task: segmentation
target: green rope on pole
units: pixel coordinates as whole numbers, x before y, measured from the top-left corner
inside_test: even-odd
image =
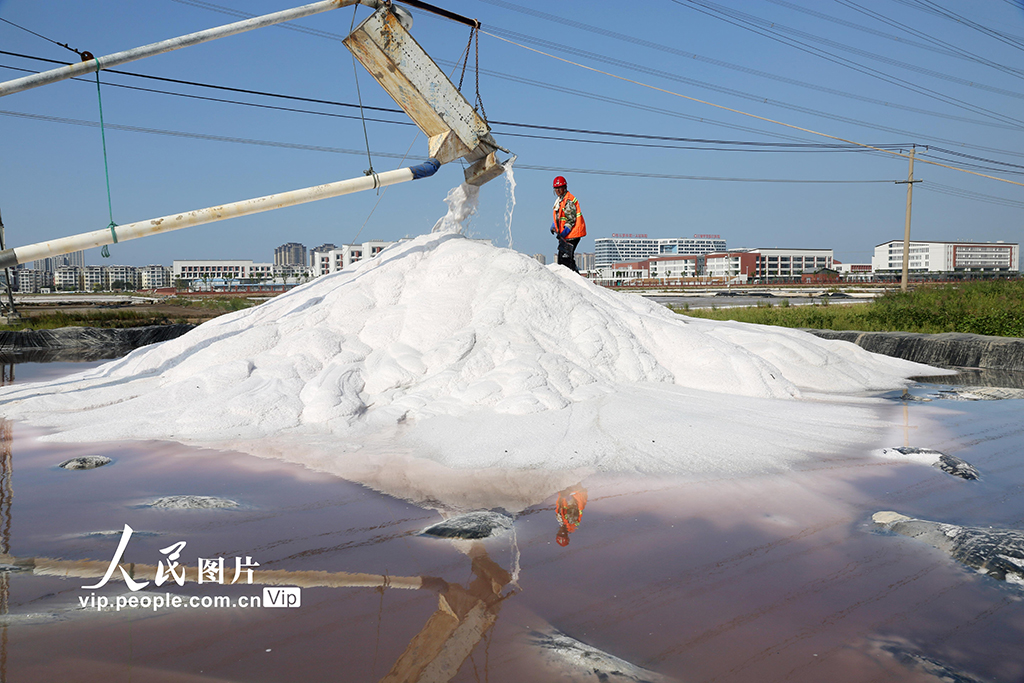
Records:
[[[110,229],[114,245],[119,242],[117,236],[115,229],[117,226],[116,222],[111,221],[107,227]],[[101,254],[103,258],[109,258],[110,254],[107,245],[104,245],[101,250]]]
[[[105,137],[105,130],[103,118],[101,90],[100,85],[100,73],[101,67],[98,59],[94,58],[97,67],[96,74],[97,92],[99,108],[99,114],[101,133],[101,138],[103,150],[104,166],[108,199],[108,212],[110,219],[109,227],[113,239],[113,243],[118,243],[115,227],[118,225],[113,221],[108,159]],[[103,258],[109,258],[110,254],[106,245],[104,245],[101,254]]]

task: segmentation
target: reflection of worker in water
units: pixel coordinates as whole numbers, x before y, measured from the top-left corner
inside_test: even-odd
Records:
[[[576,485],[565,489],[558,493],[558,498],[556,504],[556,516],[560,525],[556,537],[557,543],[562,546],[567,546],[570,540],[569,534],[575,531],[580,523],[582,512],[587,502],[587,490],[580,485]]]

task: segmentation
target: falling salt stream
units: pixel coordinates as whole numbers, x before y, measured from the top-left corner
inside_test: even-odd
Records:
[[[517,157],[513,156],[503,164],[504,168],[504,175],[506,179],[506,197],[507,195],[505,214],[505,218],[508,240],[507,248],[512,248],[513,244],[512,229],[512,222],[515,205],[516,204],[515,191],[516,184],[512,167]]]
[[[447,214],[436,222],[431,231],[433,233],[443,233],[466,234],[469,220],[476,214],[479,204],[479,186],[470,185],[465,182],[449,191],[444,201],[448,206]]]

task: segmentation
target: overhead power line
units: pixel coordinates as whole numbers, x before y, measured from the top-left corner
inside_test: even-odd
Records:
[[[932,192],[986,203],[1014,208],[1024,208],[1024,201],[1020,201],[971,191],[930,181],[923,181],[921,184],[921,189]]]
[[[843,19],[784,0],[766,0],[774,4],[809,16],[898,43],[902,46],[908,46],[959,59],[978,62],[978,60],[961,52],[927,42],[921,42],[905,38],[861,24]],[[480,0],[486,2],[491,0]]]
[[[702,117],[690,116],[681,113],[617,99],[492,71],[481,69],[480,73],[506,80],[604,102],[727,128],[787,139],[787,136],[774,132],[768,132]],[[1024,152],[1016,152],[976,145],[898,129],[804,108],[799,111],[865,127],[883,132],[911,137],[919,140],[926,137],[940,143],[967,147],[990,153],[1004,153],[1014,156],[1024,157]],[[591,26],[565,17],[558,17],[557,21],[562,24],[584,29],[673,53],[688,54],[670,47]],[[173,0],[179,3],[193,6],[237,17],[249,17],[254,15],[200,0]],[[276,28],[296,31],[336,41],[343,41],[345,36],[290,23],[277,25]],[[544,17],[547,13],[509,4],[500,0],[481,0],[489,3],[529,15]],[[930,115],[957,120],[966,120],[977,124],[1001,127],[999,123],[976,121],[939,113],[925,111]],[[1013,91],[1003,91],[1011,96],[1024,96]],[[762,102],[761,96],[750,96]]]
[[[906,106],[800,80],[685,51],[671,46],[609,30],[556,14],[538,10],[501,0],[479,0],[486,3],[564,26],[568,26],[581,30],[681,57],[760,77],[887,107],[898,108],[934,116],[945,116],[940,113]],[[994,87],[894,60],[890,60],[871,52],[829,41],[831,45],[852,51],[862,56],[886,61],[891,64],[948,80],[969,87],[978,88],[1010,97],[1024,99],[1024,93]],[[874,32],[869,28],[846,22],[809,10],[805,10],[782,0],[769,0],[778,4],[846,24],[850,24],[865,31]],[[955,56],[960,54],[921,43],[914,43],[919,46]],[[489,24],[489,30],[501,33],[508,32]],[[881,32],[875,32],[895,40],[900,38]],[[798,33],[811,39],[821,40],[811,34]],[[786,29],[772,21],[771,28]],[[901,44],[907,44],[907,40],[902,40]],[[979,122],[967,119],[974,124]]]
[[[944,8],[930,0],[914,0],[914,2],[905,4],[931,10],[934,14],[951,20],[959,24],[966,26],[1019,50],[1024,50],[1024,44],[1021,40],[1010,37],[1003,33],[984,26],[948,9]]]
[[[491,124],[568,133],[647,140],[727,145],[793,151],[849,151],[853,149],[863,150],[861,146],[842,143],[749,141],[657,135],[565,127],[504,121],[492,119]],[[142,74],[115,69],[105,69],[103,72],[177,84],[293,101],[358,109],[358,104],[298,96],[211,84],[194,81]],[[104,83],[110,86],[189,98],[246,106],[354,119],[359,120],[359,116],[323,112],[207,97],[114,83]],[[0,54],[56,64],[63,62],[0,50]],[[401,109],[365,105],[364,108],[380,112],[404,115]],[[398,121],[383,119],[367,118],[373,122],[390,124],[415,125],[406,120]],[[894,149],[907,148],[910,142],[895,143],[881,143],[876,146]],[[13,67],[3,66],[12,70],[29,71]]]
[[[933,36],[867,8],[850,0],[835,0],[840,4],[864,15],[922,39],[947,48],[964,55],[972,60],[1008,74],[1024,79],[1024,71],[1006,66],[962,49],[954,44],[941,40]]]
[[[566,169],[562,167],[537,166],[517,164],[515,169],[554,171],[628,177],[713,181],[771,183],[834,184],[894,183],[892,179],[800,179],[752,178],[664,174],[603,169]],[[365,149],[352,149],[228,136],[105,123],[106,129],[166,136],[240,144],[362,156],[366,154]],[[95,128],[101,124],[93,121],[4,110],[0,110],[0,115],[19,118]],[[406,159],[409,155],[390,152],[372,151],[372,155],[390,158]],[[422,160],[422,156],[413,157]]]
[[[818,131],[798,126],[696,98],[614,74],[605,71],[544,52],[538,49],[516,43],[508,39],[482,30],[484,34],[550,58],[619,80],[684,99],[770,123],[837,141],[855,144],[887,154],[905,158],[909,155],[868,145]],[[918,157],[917,162],[946,168],[1015,185],[1024,186],[1024,183],[984,174]]]
[[[799,138],[783,135],[778,132],[765,131],[703,117],[687,115],[683,113],[563,87],[481,69],[481,73],[502,79],[560,92],[617,105],[712,125],[783,139],[798,140]],[[999,149],[917,133],[834,115],[830,115],[810,109],[803,108],[799,110],[814,115],[821,115],[841,121],[919,140],[926,138],[931,141],[974,149],[989,153],[1001,153],[1024,158],[1024,152],[1011,151],[1004,148]],[[200,0],[173,0],[180,3],[193,6],[237,17],[250,17],[254,15]],[[296,31],[336,41],[343,41],[345,36],[290,23],[277,25],[276,28]],[[1001,125],[987,122],[975,122],[987,125]],[[501,0],[492,0],[492,4],[501,4]],[[932,114],[944,117],[948,116],[932,112]],[[437,62],[445,63],[442,59]],[[962,117],[948,117],[958,119]]]
[[[499,130],[500,135],[594,144],[614,144],[624,146],[651,146],[661,148],[712,151],[818,152],[871,152],[873,148],[890,150],[908,148],[910,143],[868,145],[868,150],[862,145],[850,143],[823,143],[746,141],[668,136],[595,130],[531,124],[491,121],[495,124],[549,131],[670,142],[698,143],[691,146],[619,142],[536,135]],[[358,120],[358,116],[209,97],[185,93],[181,93],[108,82],[109,86],[186,98],[281,111]],[[112,69],[108,72],[118,74],[257,95],[357,108],[355,104],[256,91],[146,75]],[[961,163],[976,169],[1018,173],[1007,168],[1024,168],[1022,166],[930,146],[940,152],[1004,167],[998,169],[972,164]],[[371,122],[394,125],[413,126],[411,121],[367,118]],[[61,63],[53,60],[0,51],[0,53],[52,63]],[[375,108],[382,111],[401,114],[399,109]],[[21,71],[29,70],[0,65],[0,67]]]
[[[681,149],[702,149],[710,151],[742,151],[733,147],[713,148],[705,145],[714,144],[755,148],[761,147],[776,151],[866,151],[863,146],[852,144],[830,144],[797,142],[783,143],[692,138],[671,136],[659,136],[508,122],[492,121],[498,125],[504,125],[561,132],[667,141],[701,143],[703,147],[666,146]],[[200,82],[141,74],[111,68],[107,73],[112,73],[165,82],[275,98],[353,108],[358,108],[356,104],[214,85]],[[357,120],[358,116],[201,96],[108,82],[110,86],[187,98],[282,111],[343,118]],[[2,54],[54,64],[63,64],[59,61],[0,50]],[[366,118],[371,122],[408,126],[413,124],[406,120],[395,121],[386,119]],[[875,144],[868,146],[889,149],[900,149],[908,147],[909,143]],[[983,162],[1014,167],[1018,165],[970,155],[963,155]],[[608,142],[571,139],[560,136],[554,139],[561,141],[601,144],[614,144]],[[396,108],[372,107],[378,111],[399,114],[404,113]],[[526,134],[501,131],[503,135],[546,138]],[[29,71],[15,67],[3,66],[14,70]],[[973,166],[980,170],[993,170],[985,167]],[[701,117],[691,117],[697,120],[707,120]],[[952,144],[963,144],[953,141],[946,141]],[[665,110],[658,110],[665,113],[672,113]]]
[[[671,0],[676,4],[687,7],[704,14],[836,64],[935,100],[1003,122],[1021,126],[1024,122],[963,100],[949,96],[901,78],[893,76],[801,41],[783,36],[780,32],[781,26],[773,22],[705,0]],[[841,45],[803,32],[790,29],[788,31],[809,40],[835,46]],[[867,57],[880,58],[872,53],[847,46],[843,46],[853,52],[862,54]]]

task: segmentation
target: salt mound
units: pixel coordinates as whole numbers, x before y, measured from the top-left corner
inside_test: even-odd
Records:
[[[344,473],[351,454],[360,449],[362,470],[378,468],[368,454],[383,453],[464,468],[486,467],[668,471],[759,471],[788,465],[812,452],[832,452],[878,428],[879,406],[845,396],[904,386],[906,376],[935,373],[934,368],[868,353],[846,342],[824,340],[796,330],[686,318],[637,296],[605,290],[559,266],[543,266],[525,255],[442,229],[395,245],[355,267],[310,282],[257,307],[213,319],[179,338],[137,350],[121,359],[69,378],[0,389],[4,416],[56,429],[48,438],[68,441],[163,439],[231,447]],[[450,215],[465,209],[449,196]]]

